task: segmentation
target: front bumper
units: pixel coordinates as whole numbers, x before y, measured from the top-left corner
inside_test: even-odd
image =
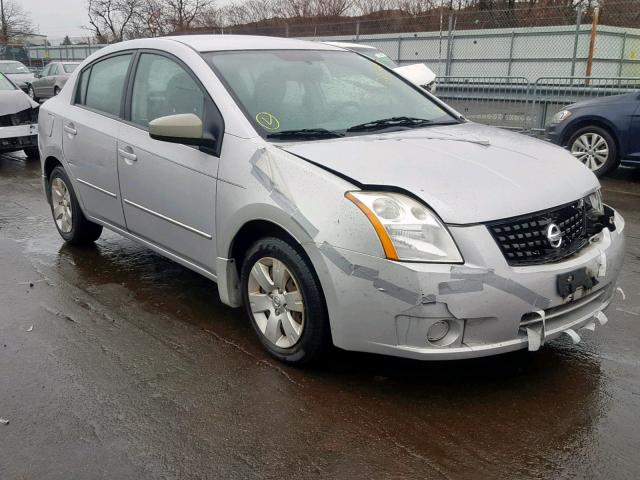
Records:
[[[319,258],[326,267],[319,270],[325,290],[334,344],[340,348],[419,359],[459,359],[491,355],[528,347],[532,350],[566,332],[576,339],[575,331],[583,327],[594,329],[597,316],[603,324],[606,317],[599,315],[611,302],[624,255],[624,221],[617,215],[619,226],[613,231],[606,229],[592,239],[591,243],[573,256],[559,263],[521,267],[509,266],[485,226],[451,227],[451,232],[465,257],[465,265],[433,264],[395,262],[325,245],[319,247]],[[588,291],[583,291],[578,299],[564,299],[558,294],[557,276],[584,268],[597,279],[597,284]],[[428,338],[431,325],[443,321],[449,323],[449,332],[441,341],[430,342]]]
[[[37,124],[31,124],[29,125],[21,125],[0,127],[0,152],[6,152],[20,150],[24,148],[37,147],[37,136],[38,128]]]
[[[547,126],[545,130],[545,139],[557,145],[561,145],[564,136],[565,126],[562,122],[559,124],[552,124]]]

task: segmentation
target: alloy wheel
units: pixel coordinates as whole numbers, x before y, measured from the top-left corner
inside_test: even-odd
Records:
[[[35,95],[34,90],[32,86],[29,86],[28,91],[28,96],[33,100],[35,99]]]
[[[300,340],[304,327],[304,302],[302,293],[294,276],[287,266],[280,260],[270,257],[264,257],[255,262],[251,270],[248,281],[248,295],[251,313],[256,324],[261,332],[268,341],[277,347],[284,348],[290,348]]]
[[[54,219],[60,231],[64,233],[69,233],[72,228],[72,210],[70,192],[64,181],[61,178],[57,177],[51,181],[51,198],[52,202]]]
[[[609,158],[609,146],[606,140],[600,135],[596,133],[585,133],[576,139],[571,147],[571,154],[593,171],[597,170],[603,167]]]

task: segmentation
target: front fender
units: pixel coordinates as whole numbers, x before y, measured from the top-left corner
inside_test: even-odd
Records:
[[[259,220],[270,222],[284,230],[304,248],[321,282],[326,295],[332,291],[333,287],[324,273],[327,269],[322,247],[331,246],[384,258],[384,254],[379,240],[371,224],[358,208],[344,196],[345,192],[356,189],[351,183],[323,169],[268,143],[258,140],[250,141],[227,135],[223,143],[216,200],[217,249],[219,253],[216,272],[222,301],[233,306],[239,306],[237,291],[237,273],[239,268],[233,261],[231,252],[234,239],[242,227],[249,222]]]

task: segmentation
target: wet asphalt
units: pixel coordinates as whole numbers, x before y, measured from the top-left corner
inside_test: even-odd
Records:
[[[59,238],[41,189],[39,163],[13,154],[0,156],[0,417],[10,423],[0,423],[0,479],[204,479],[213,478],[486,479],[537,478],[638,479],[640,468],[640,170],[622,168],[604,182],[605,200],[625,215],[628,243],[627,260],[620,278],[627,300],[617,297],[608,312],[610,322],[574,345],[563,338],[534,353],[520,352],[479,360],[425,363],[335,350],[325,364],[304,371],[279,365],[262,350],[242,311],[222,305],[214,283],[107,230],[93,248],[69,248]]]

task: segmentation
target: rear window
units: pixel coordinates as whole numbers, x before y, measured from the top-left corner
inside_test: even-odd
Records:
[[[30,73],[26,66],[19,62],[8,62],[4,63],[0,63],[0,73],[9,74],[26,74]]]

